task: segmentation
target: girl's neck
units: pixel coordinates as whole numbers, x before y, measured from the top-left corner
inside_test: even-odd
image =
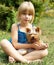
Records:
[[[20,22],[20,26],[24,27],[28,26],[29,23],[25,23],[27,24]]]

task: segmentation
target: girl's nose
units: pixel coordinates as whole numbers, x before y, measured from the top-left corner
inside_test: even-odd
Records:
[[[26,18],[28,18],[28,14],[26,14]]]

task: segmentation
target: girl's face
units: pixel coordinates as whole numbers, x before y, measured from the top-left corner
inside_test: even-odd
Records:
[[[20,15],[20,21],[25,24],[29,23],[32,19],[32,14],[28,11],[24,12]]]

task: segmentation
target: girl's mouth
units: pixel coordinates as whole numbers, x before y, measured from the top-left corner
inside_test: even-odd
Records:
[[[25,19],[25,21],[30,21],[27,19]]]

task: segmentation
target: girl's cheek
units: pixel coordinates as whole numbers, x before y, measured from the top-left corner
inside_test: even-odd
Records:
[[[32,20],[32,16],[31,15],[30,20]]]

